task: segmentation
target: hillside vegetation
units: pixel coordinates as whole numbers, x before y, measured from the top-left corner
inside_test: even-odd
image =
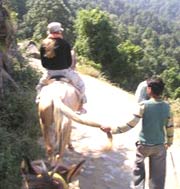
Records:
[[[79,56],[85,57],[94,63],[106,77],[120,86],[127,90],[134,90],[139,82],[143,80],[146,75],[150,76],[156,74],[162,76],[166,83],[166,95],[172,98],[176,98],[180,97],[180,48],[180,34],[179,30],[180,10],[180,2],[177,0],[122,0],[93,0],[89,2],[82,0],[71,0],[67,1],[55,0],[51,1],[39,0],[28,0],[19,5],[13,6],[15,11],[24,10],[18,13],[18,27],[19,25],[18,36],[19,39],[27,38],[35,40],[39,42],[42,38],[46,36],[46,27],[49,22],[54,21],[60,21],[65,29],[64,33],[65,37],[75,48]]]

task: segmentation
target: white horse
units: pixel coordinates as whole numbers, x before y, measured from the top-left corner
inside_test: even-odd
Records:
[[[81,106],[81,102],[79,92],[69,83],[62,81],[54,81],[47,85],[43,87],[40,94],[40,99],[38,107],[38,111],[40,124],[42,133],[44,138],[46,151],[49,156],[53,155],[55,151],[54,145],[51,142],[51,138],[49,130],[51,125],[55,124],[56,144],[58,147],[58,153],[60,158],[62,158],[66,146],[71,144],[70,140],[71,130],[71,126],[72,120],[89,126],[100,128],[101,126],[100,124],[83,118],[75,113],[79,108]],[[108,135],[110,142],[108,148],[111,148],[112,137],[109,133]]]

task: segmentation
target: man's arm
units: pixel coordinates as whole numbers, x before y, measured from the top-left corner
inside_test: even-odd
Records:
[[[130,120],[124,125],[118,126],[116,128],[112,128],[111,130],[113,135],[114,134],[123,133],[128,131],[135,127],[138,123],[142,117],[142,116],[144,112],[144,106],[143,104],[138,106],[136,111],[132,116]]]

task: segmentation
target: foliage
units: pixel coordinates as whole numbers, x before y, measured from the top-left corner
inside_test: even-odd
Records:
[[[173,113],[174,124],[176,128],[180,128],[180,107],[179,109],[180,105],[180,98],[175,99],[177,100],[171,99],[168,100],[171,106]],[[180,134],[179,132],[177,133],[176,132],[175,135],[176,137],[176,133],[178,136],[179,133]],[[178,139],[179,142],[180,135],[179,136]],[[177,129],[176,131],[178,131]]]
[[[75,47],[79,55],[86,57],[96,62],[106,66],[111,62],[112,62],[112,58],[116,47],[117,42],[116,41],[115,35],[113,35],[113,28],[110,21],[108,14],[99,10],[100,9],[92,9],[90,10],[81,10],[77,15],[77,19],[76,17],[75,24],[76,40]]]
[[[71,27],[72,17],[71,19],[70,11],[66,4],[61,0],[53,0],[49,1],[43,0],[31,0],[26,2],[26,8],[28,9],[27,14],[24,15],[24,20],[25,21],[20,24],[21,32],[19,35],[20,37],[27,38],[33,37],[33,39],[38,40],[42,39],[46,34],[48,22],[49,23],[54,21],[61,22],[66,32],[65,32],[68,37],[69,30]]]
[[[27,0],[7,0],[8,7],[10,7],[12,11],[16,12],[18,15],[17,14],[18,19],[22,19],[24,14],[27,12],[26,5]]]
[[[36,132],[34,130],[34,137],[33,135],[30,137],[28,132],[29,128],[21,128],[21,130],[17,131],[10,130],[5,128],[6,127],[0,127],[0,133],[1,137],[0,144],[1,151],[0,156],[0,186],[1,188],[12,189],[19,189],[21,185],[22,178],[18,175],[21,175],[20,170],[20,162],[21,162],[24,155],[29,157],[33,159],[33,158],[37,157],[37,154],[40,154],[41,149],[39,148],[34,140],[31,139],[35,138],[35,136]]]
[[[20,163],[24,155],[33,159],[39,157],[39,156],[43,157],[43,151],[37,143],[37,139],[39,138],[40,134],[39,125],[37,116],[36,107],[34,102],[35,96],[35,85],[38,79],[38,75],[34,74],[35,72],[29,67],[27,67],[26,63],[20,65],[18,61],[16,60],[13,65],[14,65],[13,77],[15,78],[17,82],[20,87],[20,90],[14,90],[10,83],[6,83],[6,88],[3,96],[0,100],[1,101],[0,108],[0,133],[1,137],[0,142],[0,150],[1,148],[0,157],[0,188],[13,189],[19,189],[21,185],[22,178],[20,176]]]
[[[163,79],[166,81],[166,92],[167,96],[171,96],[169,97],[176,99],[176,98],[180,98],[180,69],[178,68],[173,67],[173,68],[168,69],[170,70],[165,70],[162,74]]]
[[[82,73],[85,74],[89,75],[93,77],[98,78],[100,77],[101,79],[102,75],[101,71],[102,67],[101,64],[98,64],[92,61],[93,60],[88,60],[87,58],[80,56],[79,55],[78,60],[77,70]]]
[[[179,73],[180,58],[179,54],[180,36],[179,27],[180,13],[179,15],[180,4],[179,0],[132,0],[93,0],[89,2],[85,0],[74,0],[64,1],[60,0],[56,1],[34,0],[24,1],[21,6],[20,1],[12,0],[7,0],[12,3],[13,11],[18,11],[18,18],[21,19],[18,32],[19,37],[32,38],[39,40],[46,35],[46,26],[51,21],[60,21],[65,29],[65,38],[75,44],[78,55],[83,56],[97,64],[101,64],[101,71],[110,79],[126,89],[134,90],[140,81],[147,75],[151,76],[155,74],[159,75],[163,74],[164,79],[168,79],[167,75],[165,71],[175,67]],[[168,84],[167,95],[176,98],[179,92],[174,87],[172,82],[166,81]],[[132,50],[136,47],[141,49],[138,56]],[[129,75],[132,76],[130,81]]]
[[[116,73],[118,68],[122,68],[121,69],[116,77],[115,76],[114,74],[113,75],[114,78],[116,78],[117,81],[115,82],[119,82],[121,86],[121,87],[132,90],[134,86],[134,82],[135,82],[139,81],[137,80],[143,77],[141,71],[142,71],[140,65],[139,66],[139,61],[143,58],[144,52],[143,54],[143,49],[138,45],[133,44],[131,41],[128,40],[124,42],[119,44],[117,47],[119,54],[121,58],[120,60],[122,65],[121,66],[121,67],[116,65],[114,66],[114,70],[112,73],[115,73]],[[131,73],[131,77],[128,77],[129,73]],[[123,81],[123,82],[121,81],[122,79]]]

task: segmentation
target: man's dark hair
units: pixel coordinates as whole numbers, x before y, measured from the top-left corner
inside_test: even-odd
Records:
[[[163,81],[160,77],[154,76],[148,80],[148,87],[151,87],[151,89],[154,94],[159,96],[160,95],[161,95],[164,89],[164,85],[165,85]]]

